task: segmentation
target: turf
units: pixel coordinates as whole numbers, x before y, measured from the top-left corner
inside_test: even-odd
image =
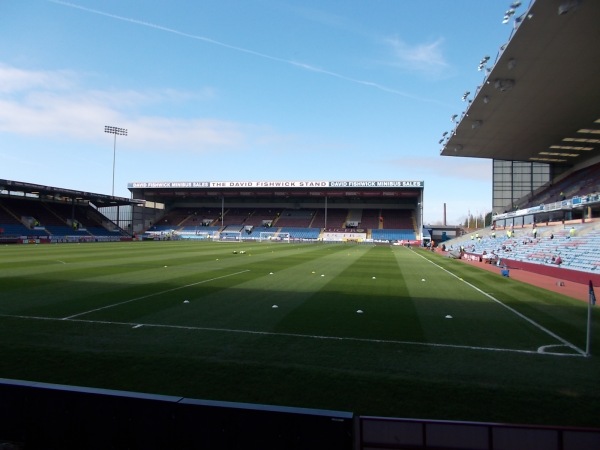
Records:
[[[399,247],[341,244],[299,244],[172,242],[0,246],[0,377],[219,400],[350,411],[366,415],[558,425],[598,426],[600,358],[585,356],[587,304],[427,252]],[[599,320],[593,320],[591,350],[600,353]]]

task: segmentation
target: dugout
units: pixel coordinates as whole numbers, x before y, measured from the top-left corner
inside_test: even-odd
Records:
[[[464,232],[462,228],[457,226],[435,225],[426,225],[424,229],[427,240],[427,234],[429,234],[430,239],[434,240],[437,243],[442,243],[448,240],[456,238],[461,236]]]

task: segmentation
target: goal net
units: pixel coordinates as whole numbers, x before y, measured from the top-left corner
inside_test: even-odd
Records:
[[[290,243],[290,233],[286,232],[260,232],[259,239],[260,242],[285,242]]]
[[[224,242],[240,242],[242,239],[242,232],[238,231],[221,231],[218,235],[217,237],[216,233],[213,239],[214,240],[216,240]]]

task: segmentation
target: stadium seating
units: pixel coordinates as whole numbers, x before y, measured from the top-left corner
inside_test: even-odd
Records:
[[[516,207],[520,209],[556,202],[566,198],[571,198],[575,196],[586,196],[586,195],[600,192],[600,163],[599,163],[574,172],[561,180],[538,190],[533,196],[520,202]]]
[[[0,223],[0,228],[3,228],[3,236],[42,236],[47,235],[46,230],[33,230],[21,224],[9,223]]]
[[[159,225],[153,225],[147,230],[150,231],[169,231],[173,230],[173,226],[171,225],[165,224],[161,224]]]
[[[290,238],[295,239],[318,239],[320,233],[320,229],[316,228],[291,227],[290,227],[281,227],[278,232],[284,232],[290,234]]]
[[[314,228],[326,228],[330,229],[335,228],[344,228],[346,221],[348,217],[348,209],[328,209],[326,216],[324,211],[320,210],[316,212],[313,220],[310,226]]]
[[[277,228],[274,228],[260,225],[258,226],[253,226],[249,233],[247,231],[245,238],[250,239],[259,239],[260,237],[260,233],[265,232],[273,232],[277,231]]]
[[[415,240],[416,236],[413,229],[374,229],[371,233],[372,239],[376,241],[390,241],[411,240]]]
[[[307,228],[311,227],[311,223],[313,220],[315,214],[315,210],[303,209],[294,210],[288,209],[284,209],[280,214],[274,225],[278,227],[284,227]]]
[[[378,209],[363,209],[362,212],[361,222],[360,227],[367,229],[376,229],[380,227],[380,223],[381,211]]]
[[[348,233],[357,229],[364,230],[371,228],[384,229],[384,234],[373,236],[377,241],[402,240],[416,240],[416,225],[408,210],[386,210],[386,223],[380,221],[381,209],[366,209],[328,208],[326,214],[323,209],[302,208],[294,209],[260,208],[248,207],[225,208],[221,218],[221,210],[202,208],[175,208],[157,220],[156,224],[148,229],[149,233],[166,232],[174,232],[184,238],[213,236],[217,231],[222,232],[230,231],[241,232],[244,240],[260,240],[260,232],[281,232],[290,233],[291,239],[318,240],[322,231],[342,231]],[[347,227],[348,222],[359,225]],[[403,225],[395,228],[390,227],[395,224]]]
[[[409,210],[404,210],[401,209],[397,210],[386,210],[382,211],[380,216],[383,229],[394,230],[404,230],[402,229],[414,230],[411,213]]]
[[[86,204],[76,204],[48,201],[41,201],[29,198],[1,198],[0,203],[0,228],[4,237],[14,236],[32,238],[80,237],[91,238],[95,236],[109,237],[118,237],[127,235],[124,231],[115,226],[112,231],[106,228],[103,224],[110,224],[109,220],[96,209]]]
[[[156,218],[156,222],[147,229],[147,236],[169,236],[175,238],[201,239],[212,236],[216,233],[229,231],[242,232],[242,239],[260,239],[260,232],[280,232],[289,233],[292,239],[317,240],[323,231],[329,231],[349,233],[357,229],[367,230],[369,225],[376,231],[372,237],[377,241],[416,240],[415,224],[408,211],[385,210],[385,222],[380,220],[382,213],[381,209],[340,208],[318,209],[308,208],[288,209],[244,207],[226,208],[223,214],[219,208],[193,207],[175,207]],[[61,236],[80,237],[115,237],[127,235],[124,231],[112,226],[110,221],[97,210],[89,205],[27,199],[8,198],[0,203],[0,226],[4,235],[33,237],[38,236],[57,237]],[[392,227],[395,223],[402,226]],[[354,226],[348,227],[348,221]]]
[[[463,246],[466,252],[473,255],[482,256],[486,254],[492,254],[505,261],[519,261],[536,264],[556,266],[556,258],[560,256],[561,262],[560,267],[580,271],[596,273],[600,271],[600,228],[599,223],[586,224],[573,224],[538,227],[537,237],[533,237],[532,228],[517,229],[512,237],[508,238],[505,233],[499,232],[496,238],[491,237],[490,230],[480,230],[481,239],[470,239],[474,233],[444,243],[448,250],[455,250]],[[570,237],[570,228],[575,228],[575,235]]]
[[[263,223],[274,222],[277,217],[277,214],[281,215],[281,210],[277,209],[265,208],[254,208],[248,216],[244,222],[244,225],[249,226],[258,227],[262,227]]]

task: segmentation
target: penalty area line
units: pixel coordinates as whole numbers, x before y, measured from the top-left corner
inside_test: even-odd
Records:
[[[514,349],[452,344],[432,343],[409,341],[344,337],[317,335],[310,335],[295,333],[281,333],[265,331],[221,328],[179,325],[157,324],[150,323],[110,321],[83,319],[69,319],[33,316],[12,315],[0,314],[1,317],[30,320],[43,320],[48,321],[86,323],[91,324],[117,326],[127,326],[133,329],[148,328],[155,328],[224,333],[255,335],[274,337],[287,337],[305,339],[341,341],[381,344],[443,348],[500,353],[513,353],[535,355],[570,357],[586,357],[580,354],[544,351],[551,347],[560,347],[557,345],[541,347],[537,350]]]
[[[249,269],[242,271],[205,280],[161,291],[120,302],[89,310],[62,318],[61,320],[68,320],[88,314],[99,311],[123,305],[129,303],[141,300],[160,295],[178,290],[197,285],[233,276],[238,275],[242,273],[249,272]]]
[[[493,301],[529,323],[538,329],[547,334],[578,353],[582,356],[587,355],[584,351],[535,321],[511,307],[505,304],[493,296],[474,285],[466,281],[457,275],[432,261],[422,255],[418,254],[418,256],[424,259],[441,270],[447,273]],[[542,349],[551,346],[543,346]],[[546,352],[540,351],[541,354]]]

